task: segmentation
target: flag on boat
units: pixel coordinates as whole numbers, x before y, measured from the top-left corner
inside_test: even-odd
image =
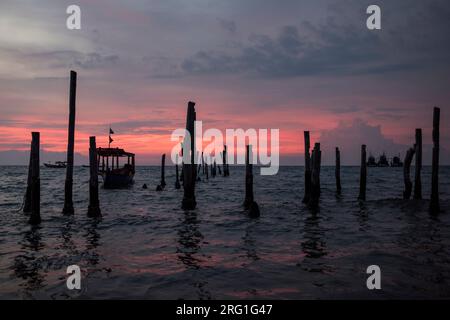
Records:
[[[110,127],[109,132],[110,134],[114,134],[114,132]]]

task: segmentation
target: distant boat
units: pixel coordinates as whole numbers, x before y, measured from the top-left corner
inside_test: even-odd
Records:
[[[66,168],[67,166],[67,162],[63,161],[57,161],[53,163],[47,162],[49,163],[44,163],[44,166],[48,168]]]
[[[369,155],[368,161],[367,162],[367,166],[370,167],[376,167],[377,165],[376,160],[375,162],[375,157],[373,155]]]
[[[104,188],[109,189],[126,188],[134,183],[135,165],[135,154],[127,152],[123,149],[117,148],[97,148],[99,175],[101,175],[103,179],[103,184]],[[120,167],[119,160],[121,158],[127,158],[127,163],[125,163],[123,167]]]
[[[387,157],[385,153],[381,154],[379,158],[377,163],[374,156],[370,154],[367,162],[367,166],[370,167],[403,167],[403,163],[401,161],[399,156],[394,156],[390,162],[389,164]]]
[[[384,152],[380,157],[378,162],[377,165],[379,167],[389,167],[389,163],[385,154]]]
[[[403,162],[401,161],[399,156],[394,156],[392,160],[390,165],[392,166],[390,167],[403,167]]]

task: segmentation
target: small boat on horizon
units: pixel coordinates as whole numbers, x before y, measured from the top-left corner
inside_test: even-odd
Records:
[[[368,158],[367,165],[369,167],[403,167],[403,163],[400,158],[400,156],[394,156],[390,162],[389,162],[387,157],[385,153],[384,153],[380,155],[378,162],[376,161],[374,156],[371,153]]]
[[[50,162],[44,163],[44,166],[48,168],[56,168],[60,169],[61,168],[66,168],[67,166],[67,162],[65,161],[57,161],[53,163]]]

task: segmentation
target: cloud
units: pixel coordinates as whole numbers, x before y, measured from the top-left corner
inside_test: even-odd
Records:
[[[450,29],[450,12],[449,5],[440,1],[433,1],[431,6],[415,5],[413,10],[405,10],[401,19],[386,22],[388,31],[369,32],[363,23],[356,24],[351,21],[344,21],[338,16],[329,16],[325,23],[317,24],[305,21],[299,25],[287,25],[279,29],[276,35],[256,34],[249,36],[247,41],[237,43],[233,48],[203,49],[188,57],[181,64],[182,70],[188,74],[240,74],[275,78],[320,75],[382,74],[409,71],[428,67],[437,63],[436,59],[430,59],[430,56],[436,56],[441,64],[449,65],[447,57],[450,52],[450,45],[444,40],[447,36],[444,30]],[[411,30],[411,25],[424,27],[422,28]],[[364,5],[355,6],[361,9]],[[433,52],[438,49],[439,53]],[[402,23],[406,20],[407,24]]]
[[[237,29],[237,27],[235,21],[231,20],[224,19],[218,18],[219,23],[222,28],[228,32],[233,35],[236,33]]]
[[[326,154],[333,155],[335,147],[339,147],[341,151],[341,159],[344,164],[358,165],[360,161],[361,144],[367,144],[368,153],[378,157],[378,155],[384,152],[390,157],[400,154],[404,154],[408,147],[404,145],[396,143],[392,140],[383,135],[380,125],[371,125],[360,119],[356,119],[348,123],[340,122],[336,128],[330,130],[326,130],[322,132],[319,140],[322,148]],[[327,162],[333,164],[333,157],[328,157]]]

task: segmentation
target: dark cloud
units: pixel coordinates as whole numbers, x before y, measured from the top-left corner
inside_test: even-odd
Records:
[[[189,74],[231,74],[236,73],[267,77],[286,77],[318,75],[383,74],[421,69],[435,65],[437,59],[445,58],[444,62],[448,68],[448,57],[450,46],[444,39],[449,37],[445,30],[450,30],[449,5],[441,1],[434,1],[431,6],[418,5],[414,7],[414,11],[397,11],[397,20],[387,21],[385,29],[378,31],[368,31],[364,23],[345,22],[340,17],[332,16],[323,24],[314,24],[307,21],[298,26],[288,25],[281,28],[275,36],[256,34],[250,36],[247,42],[239,44],[235,50],[219,49],[201,50],[184,60],[181,65],[183,71]],[[360,16],[364,17],[364,13],[360,11]]]

